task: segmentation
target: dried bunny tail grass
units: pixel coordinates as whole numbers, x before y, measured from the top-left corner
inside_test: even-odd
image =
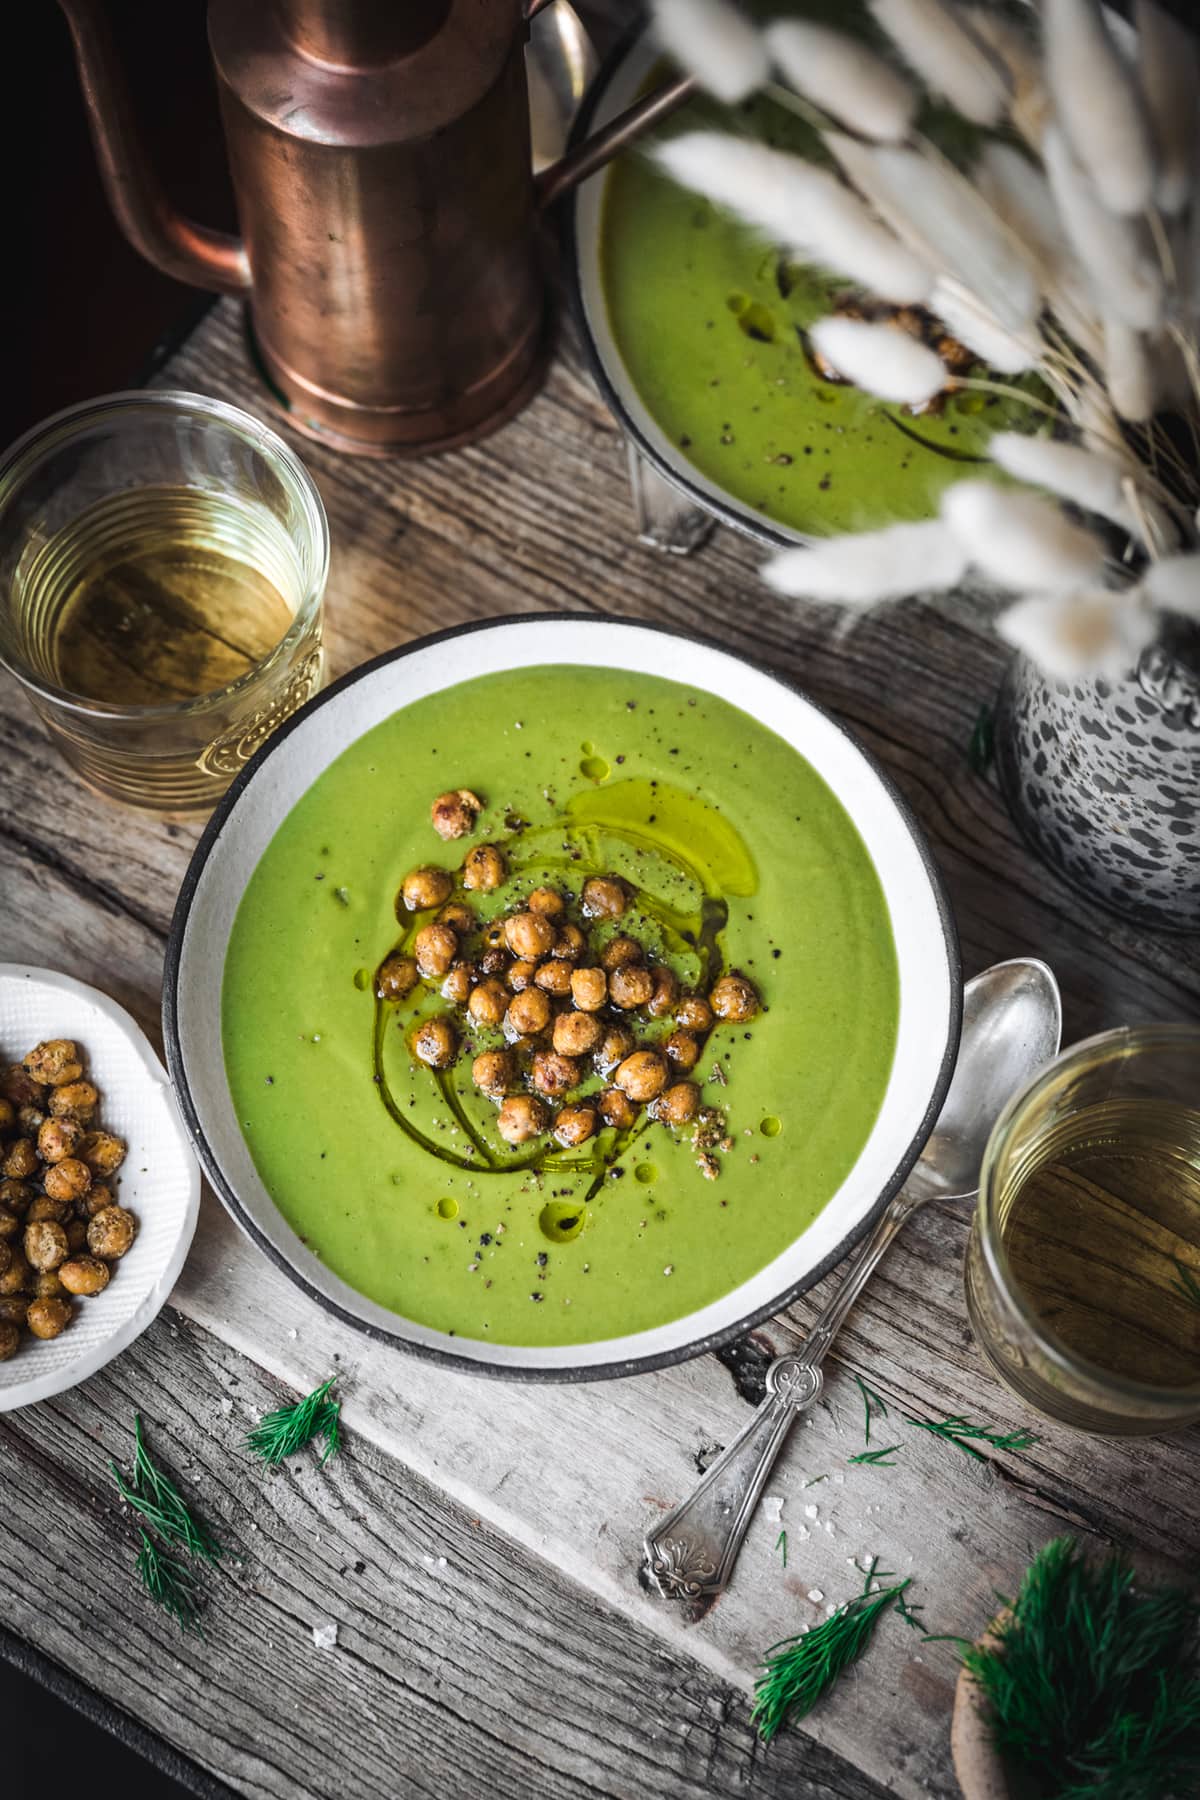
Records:
[[[1156,172],[1153,145],[1137,89],[1111,37],[1096,0],[1043,0],[1042,13],[1046,73],[1057,116],[1075,153],[1094,184],[1103,205],[1121,216],[1143,212],[1153,200]]]
[[[1140,235],[1130,221],[1118,218],[1105,208],[1091,182],[1080,167],[1060,130],[1054,125],[1044,133],[1043,156],[1052,191],[1066,231],[1084,269],[1093,295],[1106,311],[1136,330],[1152,330],[1160,323],[1163,304],[1163,286],[1160,271],[1145,253]]]
[[[738,103],[766,83],[771,69],[762,34],[748,18],[724,0],[653,0],[652,12],[654,32],[659,45],[708,92],[725,104]]]
[[[1009,84],[1003,63],[974,36],[953,0],[869,0],[872,13],[931,91],[948,99],[965,118],[981,126],[995,126],[1005,114],[1009,99]]]
[[[816,24],[783,18],[768,26],[765,34],[769,54],[787,82],[801,94],[866,138],[898,142],[908,136],[919,100],[911,84],[900,73],[863,44],[841,32]]]
[[[1150,604],[1157,609],[1200,621],[1200,554],[1193,553],[1165,558],[1151,565],[1142,578],[1141,590]]]
[[[951,277],[937,277],[929,301],[930,308],[956,338],[977,355],[991,370],[1007,374],[1017,374],[1037,365],[1044,347],[1036,331],[1018,337],[1000,325],[971,291]]]
[[[1157,632],[1156,616],[1129,590],[1085,589],[1077,592],[1027,595],[996,617],[996,629],[1003,639],[1034,662],[1051,678],[1066,681],[1090,677],[1120,678],[1134,667],[1140,655],[1153,642]]]
[[[864,608],[920,592],[944,591],[959,585],[967,569],[967,556],[959,541],[937,520],[911,524],[899,524],[873,532],[835,537],[811,547],[786,551],[773,558],[761,571],[765,582],[780,594]]]
[[[1061,217],[1043,173],[1020,150],[993,140],[985,146],[973,168],[972,177],[977,190],[1005,226],[1020,241],[1037,267],[1039,286],[1076,344],[1094,358],[1100,356],[1101,340],[1095,305],[1076,257],[1064,236]]]
[[[968,30],[997,57],[1007,72],[1011,89],[1009,112],[1014,127],[1034,148],[1039,145],[1051,111],[1051,104],[1040,58],[1032,38],[1011,19],[991,6],[970,6],[965,15]]]
[[[1136,0],[1139,80],[1159,157],[1159,171],[1154,195],[1161,212],[1174,216],[1183,210],[1192,191],[1197,133],[1196,103],[1200,88],[1200,56],[1194,36],[1152,0]]]
[[[1104,374],[1106,387],[1116,413],[1128,422],[1143,423],[1153,417],[1156,395],[1153,365],[1143,336],[1118,319],[1107,316],[1104,320]]]
[[[651,152],[656,162],[676,181],[729,208],[780,244],[851,278],[895,304],[915,304],[926,299],[933,279],[931,273],[891,232],[872,217],[861,200],[829,172],[752,141],[718,132],[695,132],[668,139]]]
[[[1117,459],[1065,442],[1013,432],[993,433],[988,446],[991,459],[1016,478],[1048,489],[1056,495],[1100,516],[1123,522],[1127,509],[1122,483],[1128,469]]]
[[[932,349],[897,326],[834,316],[818,320],[809,329],[810,342],[823,358],[849,381],[884,400],[909,405],[923,405],[947,384],[946,366]]]
[[[948,487],[941,496],[940,516],[963,545],[972,563],[1007,588],[1061,591],[1098,581],[1104,566],[1104,548],[1090,532],[1068,520],[1056,504],[1039,495],[1003,489],[984,481],[964,481]]]

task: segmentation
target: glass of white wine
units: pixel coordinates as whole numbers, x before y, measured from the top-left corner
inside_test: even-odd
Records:
[[[1012,1101],[997,1123],[984,1156],[979,1203],[968,1248],[966,1274],[968,1309],[979,1347],[997,1374],[1022,1397],[1050,1416],[1082,1429],[1116,1436],[1176,1429],[1200,1418],[1200,1027],[1181,1024],[1123,1028],[1088,1039],[1065,1052]]]
[[[208,809],[270,732],[320,687],[323,676],[322,609],[329,554],[327,515],[309,474],[283,441],[253,417],[216,399],[179,392],[136,390],[71,407],[32,430],[0,458],[0,660],[20,682],[65,756],[86,783],[107,796],[163,814]]]

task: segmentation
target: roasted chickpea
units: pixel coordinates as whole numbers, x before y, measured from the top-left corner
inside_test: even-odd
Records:
[[[12,1248],[8,1267],[0,1275],[0,1295],[13,1295],[22,1293],[28,1289],[32,1282],[33,1272],[23,1250]]]
[[[489,975],[505,975],[513,960],[509,951],[502,945],[489,945],[482,953],[479,960],[479,967],[482,974]]]
[[[560,918],[566,909],[566,902],[562,895],[549,887],[540,887],[533,890],[528,897],[527,906],[530,911],[551,918]]]
[[[679,1071],[688,1072],[694,1068],[700,1056],[701,1045],[697,1037],[685,1030],[675,1030],[666,1040],[663,1046],[666,1055]]]
[[[630,1130],[638,1118],[638,1106],[621,1088],[611,1086],[602,1090],[597,1101],[598,1110],[606,1124],[620,1131]]]
[[[554,1050],[565,1056],[582,1057],[593,1051],[603,1035],[603,1027],[600,1021],[593,1013],[570,1011],[559,1014],[554,1021],[552,1039]]]
[[[111,1188],[102,1183],[95,1183],[76,1204],[86,1219],[94,1216],[98,1212],[116,1203]]]
[[[44,1186],[46,1195],[53,1200],[74,1201],[84,1196],[92,1184],[92,1172],[83,1161],[75,1158],[67,1158],[45,1171]]]
[[[657,1050],[643,1049],[634,1052],[619,1065],[614,1078],[616,1085],[635,1101],[644,1102],[654,1099],[668,1083],[668,1067],[665,1057]]]
[[[434,924],[423,927],[416,935],[413,946],[414,954],[419,972],[425,979],[445,976],[458,954],[458,936],[450,926]]]
[[[633,1031],[625,1025],[613,1025],[605,1030],[595,1051],[595,1063],[601,1074],[607,1075],[635,1049],[636,1041]]]
[[[504,1021],[509,1002],[509,993],[504,983],[496,976],[488,976],[473,988],[467,1003],[468,1014],[474,1024],[482,1028],[497,1027]]]
[[[551,958],[539,967],[534,978],[537,986],[548,994],[556,998],[564,998],[571,993],[571,967],[567,962]]]
[[[0,1165],[0,1169],[6,1177],[16,1180],[24,1180],[36,1173],[39,1166],[35,1145],[29,1138],[22,1137],[13,1140],[9,1145]]]
[[[96,1214],[89,1222],[87,1228],[87,1244],[91,1254],[108,1261],[122,1257],[132,1245],[136,1229],[134,1215],[118,1205],[113,1205]]]
[[[11,1245],[7,1240],[0,1240],[0,1274],[6,1272],[11,1264],[13,1252]]]
[[[551,953],[554,957],[570,962],[577,962],[586,949],[586,937],[581,928],[573,923],[568,923],[560,927]]]
[[[511,1040],[518,1038],[535,1037],[545,1031],[550,1024],[551,1008],[549,999],[541,989],[533,986],[514,996],[509,1003],[504,1018],[505,1035]]]
[[[82,1255],[70,1259],[62,1264],[58,1272],[61,1283],[68,1293],[78,1296],[92,1296],[104,1290],[112,1275],[107,1263],[92,1255]]]
[[[608,977],[602,969],[593,967],[572,970],[570,983],[572,1000],[578,1009],[594,1013],[604,1005],[608,995]]]
[[[30,1293],[0,1293],[0,1320],[23,1327],[31,1297]]]
[[[47,1114],[41,1105],[22,1105],[18,1110],[17,1121],[18,1131],[23,1135],[35,1141],[41,1128],[46,1122]]]
[[[83,1125],[68,1117],[47,1119],[39,1131],[37,1143],[38,1150],[45,1163],[54,1164],[74,1154],[84,1134]]]
[[[23,1213],[35,1197],[36,1190],[26,1181],[6,1178],[0,1181],[0,1205],[18,1214]]]
[[[483,807],[481,799],[470,790],[464,788],[440,794],[431,804],[431,821],[435,830],[443,840],[454,840],[466,835],[474,829]]]
[[[65,1292],[58,1270],[40,1272],[34,1277],[33,1288],[33,1298],[61,1297]]]
[[[21,1229],[21,1223],[16,1214],[7,1208],[0,1207],[0,1242],[9,1242],[17,1237]]]
[[[465,962],[460,962],[453,965],[447,973],[440,990],[443,997],[455,1005],[462,1006],[466,1005],[476,980],[476,972],[472,964]]]
[[[414,1054],[420,1062],[433,1069],[446,1069],[454,1063],[458,1048],[458,1037],[454,1025],[446,1015],[438,1014],[424,1020],[413,1030],[409,1041]],[[90,1224],[95,1225],[97,1219],[106,1217],[107,1213],[121,1209],[109,1208],[103,1213],[97,1214]],[[89,1244],[91,1239],[89,1225]]]
[[[466,902],[451,900],[441,907],[436,916],[435,923],[448,926],[462,936],[468,935],[475,930],[477,922],[476,917],[472,909]]]
[[[418,984],[420,972],[414,959],[406,954],[394,952],[385,959],[377,971],[375,989],[378,998],[389,1002],[400,1002],[407,998]]]
[[[605,947],[600,956],[600,964],[607,971],[611,972],[619,968],[641,962],[643,957],[642,947],[634,938],[622,934],[614,937]]]
[[[480,1053],[472,1062],[472,1078],[478,1088],[493,1099],[503,1098],[516,1083],[518,1071],[515,1058],[510,1050],[498,1050]]]
[[[596,1131],[597,1113],[591,1105],[566,1106],[560,1110],[554,1122],[553,1133],[558,1142],[565,1147],[574,1147],[588,1140]]]
[[[538,972],[538,965],[534,960],[523,959],[513,963],[507,971],[506,978],[509,988],[514,992],[521,992],[533,982]]]
[[[534,1096],[509,1096],[502,1103],[497,1116],[497,1129],[506,1142],[515,1147],[545,1132],[549,1120],[549,1114],[544,1102]]]
[[[16,1123],[16,1108],[12,1101],[4,1097],[0,1097],[0,1133],[10,1131]]]
[[[61,1298],[41,1298],[33,1300],[28,1310],[26,1322],[30,1331],[40,1339],[48,1340],[58,1337],[72,1319],[72,1309],[68,1301]]]
[[[38,1272],[57,1269],[69,1253],[66,1235],[61,1225],[49,1220],[27,1225],[24,1235],[23,1245],[25,1256],[32,1269]]]
[[[649,969],[635,965],[626,965],[613,971],[609,978],[609,992],[612,1002],[624,1011],[645,1006],[653,995],[655,986],[655,977]]]
[[[463,884],[469,891],[492,892],[501,885],[507,876],[507,865],[505,857],[496,845],[487,844],[475,847],[468,854],[463,863]]]
[[[56,1199],[47,1194],[43,1194],[36,1197],[30,1205],[25,1216],[26,1225],[49,1221],[64,1224],[72,1203],[66,1199]]]
[[[71,1255],[75,1255],[86,1249],[87,1237],[87,1221],[79,1217],[74,1217],[67,1220],[63,1227],[67,1240],[68,1250]]]
[[[34,1079],[21,1064],[13,1064],[0,1071],[0,1095],[15,1108],[28,1104],[40,1105],[44,1100],[45,1088],[43,1083]]]
[[[507,944],[514,954],[521,958],[536,960],[549,954],[556,940],[556,928],[549,918],[538,912],[526,911],[510,916],[505,922],[505,933]]]
[[[705,1034],[713,1026],[713,1013],[708,1001],[698,994],[684,994],[676,1008],[675,1017],[678,1025],[689,1031]]]
[[[654,1018],[667,1017],[675,1008],[679,994],[679,981],[670,967],[660,966],[653,971],[654,981],[653,992],[647,1004],[647,1013]]]
[[[629,894],[624,882],[615,876],[590,877],[583,885],[581,903],[585,916],[592,918],[620,918],[628,908]]]
[[[0,1321],[0,1362],[10,1359],[19,1347],[21,1334],[19,1325],[8,1321]]]
[[[82,1080],[51,1089],[48,1099],[49,1111],[52,1117],[73,1119],[84,1125],[88,1124],[94,1116],[99,1100],[97,1089],[90,1081]]]
[[[124,1141],[105,1131],[94,1130],[85,1134],[78,1151],[79,1157],[94,1175],[106,1176],[115,1172],[124,1160],[127,1148]]]
[[[539,1050],[534,1054],[530,1074],[531,1083],[543,1094],[552,1098],[560,1098],[580,1085],[581,1075],[579,1064],[572,1058],[553,1051]]]
[[[694,1119],[700,1107],[701,1097],[699,1088],[693,1082],[681,1081],[670,1086],[652,1103],[651,1110],[653,1117],[663,1123],[675,1127],[682,1126]]]
[[[448,871],[433,865],[422,865],[408,872],[403,879],[399,896],[403,909],[411,914],[440,906],[450,898],[454,885],[453,877]]]
[[[59,1086],[78,1081],[82,1076],[83,1071],[76,1044],[70,1040],[46,1040],[38,1045],[22,1059],[27,1074],[36,1082],[52,1086]],[[33,1101],[36,1096],[28,1096]]]
[[[744,1022],[754,1017],[760,1009],[759,995],[752,984],[741,972],[733,971],[721,977],[711,990],[709,998],[712,1009],[718,1018],[728,1022]]]

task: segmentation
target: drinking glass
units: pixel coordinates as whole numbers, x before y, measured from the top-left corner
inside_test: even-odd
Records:
[[[1116,1435],[1150,1434],[1178,1428],[1200,1418],[1200,1028],[1181,1024],[1122,1028],[1091,1038],[1066,1051],[1010,1102],[992,1133],[982,1163],[980,1194],[966,1258],[966,1301],[978,1346],[995,1373],[1024,1400],[1055,1419],[1086,1431]],[[1043,1171],[1036,1234],[1020,1239],[1016,1206],[1031,1175]]]
[[[324,507],[309,474],[281,439],[251,416],[214,398],[167,390],[114,394],[70,408],[33,429],[0,458],[0,661],[16,677],[66,759],[90,787],[128,804],[166,814],[208,809],[271,731],[320,687],[323,676],[322,608],[330,545]]]

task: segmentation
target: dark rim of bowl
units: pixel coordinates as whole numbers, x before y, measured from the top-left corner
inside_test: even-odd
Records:
[[[565,611],[500,616],[449,627],[383,653],[353,669],[304,704],[269,737],[234,780],[211,817],[188,865],[174,911],[164,963],[163,1028],[168,1068],[185,1127],[211,1183],[232,1217],[275,1265],[324,1310],[376,1340],[463,1372],[524,1381],[573,1382],[628,1376],[667,1367],[724,1346],[780,1313],[839,1263],[862,1238],[902,1186],[934,1126],[949,1087],[957,1056],[962,1014],[962,966],[957,930],[942,878],[915,815],[878,762],[841,722],[781,674],[702,634],[620,615],[592,616]],[[497,626],[558,622],[584,627],[615,625],[691,642],[740,662],[797,696],[845,736],[875,774],[918,851],[939,913],[950,986],[950,1002],[945,1044],[931,1098],[913,1136],[874,1205],[823,1260],[769,1302],[723,1328],[669,1350],[604,1363],[544,1368],[491,1362],[418,1341],[350,1312],[309,1280],[261,1231],[233,1188],[207,1138],[191,1095],[179,1034],[179,983],[183,946],[201,872],[243,793],[293,731],[318,709],[363,678],[418,651]]]
[[[761,544],[782,550],[812,541],[810,534],[777,530],[734,500],[732,495],[711,493],[688,473],[686,461],[674,462],[649,440],[628,409],[611,376],[609,368],[593,333],[584,296],[579,251],[579,186],[569,196],[563,230],[564,277],[570,310],[578,328],[589,368],[604,401],[626,437],[660,476],[720,522]],[[648,32],[644,20],[630,27],[606,57],[586,93],[572,127],[567,148],[574,148],[590,132],[595,114],[626,60]],[[607,177],[607,166],[598,176]]]

